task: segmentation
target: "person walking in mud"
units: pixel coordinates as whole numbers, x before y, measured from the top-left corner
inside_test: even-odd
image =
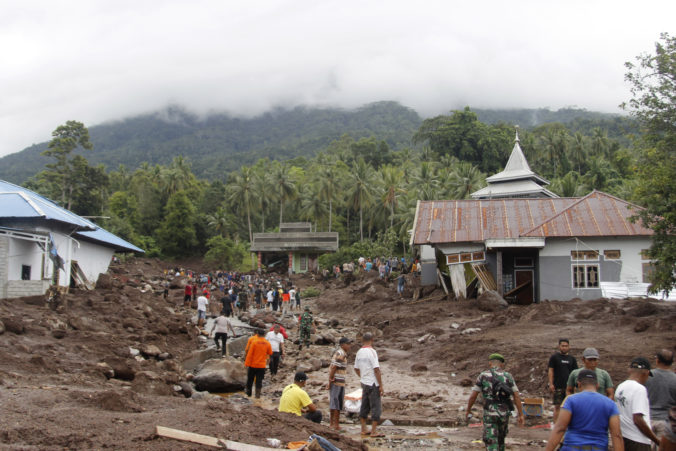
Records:
[[[314,319],[310,310],[309,306],[306,306],[303,313],[300,318],[299,327],[299,349],[302,349],[304,342],[308,350],[310,346],[311,333],[314,332],[316,325]]]
[[[362,346],[355,356],[354,371],[359,376],[362,390],[362,397],[359,415],[361,426],[361,434],[373,437],[382,437],[385,435],[377,432],[377,426],[380,420],[382,410],[381,403],[381,398],[384,394],[381,372],[377,353],[373,347],[373,334],[366,332],[362,338]],[[370,432],[367,428],[367,417],[371,414],[372,426]]]
[[[284,337],[282,333],[280,324],[274,324],[273,329],[266,334],[265,339],[271,344],[272,350],[272,355],[269,361],[269,367],[271,378],[274,379],[277,373],[280,364],[280,360],[284,357]]]
[[[560,338],[558,344],[558,351],[551,356],[548,365],[548,372],[549,388],[553,395],[554,414],[552,422],[556,423],[561,408],[561,404],[566,396],[566,387],[569,376],[571,372],[577,369],[577,361],[573,356],[569,355],[570,347],[568,338]]]
[[[508,431],[509,418],[515,405],[518,413],[517,421],[519,426],[524,426],[525,420],[521,402],[513,376],[504,370],[505,359],[501,354],[495,353],[489,356],[489,370],[482,372],[478,377],[471,393],[466,410],[466,418],[468,422],[471,417],[471,409],[480,393],[484,402],[483,415],[483,441],[487,451],[505,451],[505,441]]]
[[[347,364],[347,356],[350,350],[351,342],[350,338],[342,337],[339,341],[339,347],[334,351],[329,369],[329,381],[326,388],[329,390],[330,408],[330,427],[336,430],[340,430],[339,422],[340,412],[343,408],[345,389],[345,380]]]
[[[264,329],[258,329],[255,335],[248,340],[245,352],[245,365],[247,369],[246,393],[250,398],[252,394],[252,389],[255,380],[255,398],[260,398],[263,380],[269,357],[273,354],[271,345],[264,337],[265,332]]]
[[[214,321],[212,325],[211,329],[209,333],[214,333],[214,341],[218,350],[221,350],[222,356],[226,356],[226,344],[228,336],[228,331],[231,331],[232,337],[236,338],[237,336],[235,333],[231,323],[223,311],[221,313]],[[219,341],[221,342],[219,346]]]

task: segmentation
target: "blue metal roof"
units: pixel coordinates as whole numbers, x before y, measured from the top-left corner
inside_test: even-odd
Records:
[[[99,242],[104,244],[111,245],[110,247],[115,247],[116,249],[124,251],[144,253],[144,250],[141,249],[100,227],[94,231],[88,231],[78,232],[73,236],[78,237],[83,237],[87,239]]]
[[[61,207],[43,196],[17,185],[0,180],[0,218],[35,219],[60,222],[71,226],[78,232],[74,235],[80,235],[85,238],[99,242],[119,250],[139,252],[144,252],[143,250],[109,232],[95,224]]]

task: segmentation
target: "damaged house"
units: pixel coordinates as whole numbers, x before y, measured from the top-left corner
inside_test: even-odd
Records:
[[[257,254],[258,262],[258,271],[260,272],[263,266],[270,268],[280,266],[287,268],[289,274],[295,273],[316,272],[318,268],[318,257],[323,254],[337,251],[339,246],[339,236],[337,232],[312,232],[312,224],[305,222],[297,222],[293,223],[281,223],[278,233],[254,233],[250,251]]]
[[[496,290],[510,302],[528,304],[542,300],[595,299],[603,296],[620,298],[647,294],[649,276],[652,266],[644,251],[650,247],[652,231],[630,220],[640,207],[603,192],[595,191],[581,198],[561,198],[544,187],[549,183],[532,172],[520,147],[517,135],[514,147],[504,171],[487,178],[487,186],[472,194],[472,199],[460,200],[418,201],[410,244],[421,247],[421,255],[440,256],[447,267],[456,296],[465,297],[477,288]]]
[[[0,181],[0,299],[45,294],[52,284],[66,290],[71,286],[93,287],[100,273],[106,273],[114,252],[143,252],[143,250],[114,235],[90,221],[71,212],[32,191],[4,181]]]

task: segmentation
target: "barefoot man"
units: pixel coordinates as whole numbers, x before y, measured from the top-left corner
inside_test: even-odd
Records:
[[[329,390],[330,406],[330,427],[336,430],[340,430],[339,422],[340,412],[343,408],[345,385],[345,379],[347,363],[347,354],[350,350],[351,342],[350,338],[342,337],[339,341],[339,346],[333,354],[331,363],[329,369],[329,382],[327,386]]]
[[[381,398],[384,394],[380,368],[377,353],[373,348],[373,338],[372,334],[367,332],[363,335],[362,342],[362,348],[356,353],[354,368],[355,372],[360,378],[362,393],[361,407],[359,415],[361,424],[361,431],[362,435],[369,435],[372,437],[383,437],[384,435],[377,432],[377,426],[380,420],[381,410]],[[371,414],[372,428],[368,431],[366,423],[369,413]]]

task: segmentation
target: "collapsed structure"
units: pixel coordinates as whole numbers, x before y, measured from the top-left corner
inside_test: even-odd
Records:
[[[339,237],[337,232],[312,232],[312,224],[304,221],[294,223],[280,223],[279,233],[254,233],[250,250],[258,255],[258,270],[260,271],[263,265],[268,266],[286,265],[289,273],[304,273],[308,271],[318,271],[317,259],[319,255],[330,252],[337,252],[339,245]]]
[[[513,302],[527,304],[544,299],[593,299],[601,297],[622,297],[647,294],[649,276],[652,266],[645,253],[651,244],[652,230],[630,219],[641,207],[600,191],[593,191],[582,198],[561,198],[544,187],[548,182],[531,171],[520,147],[518,136],[505,170],[487,179],[488,185],[472,194],[473,200],[418,201],[410,244],[421,246],[421,255],[441,255],[449,270],[455,296],[467,297],[467,287],[477,283],[484,289],[496,291]]]
[[[71,286],[79,285],[92,288],[100,274],[106,272],[115,252],[144,252],[143,250],[109,232],[90,221],[71,212],[32,191],[4,181],[0,181],[0,299],[7,298],[45,294],[52,284],[66,291]]]

